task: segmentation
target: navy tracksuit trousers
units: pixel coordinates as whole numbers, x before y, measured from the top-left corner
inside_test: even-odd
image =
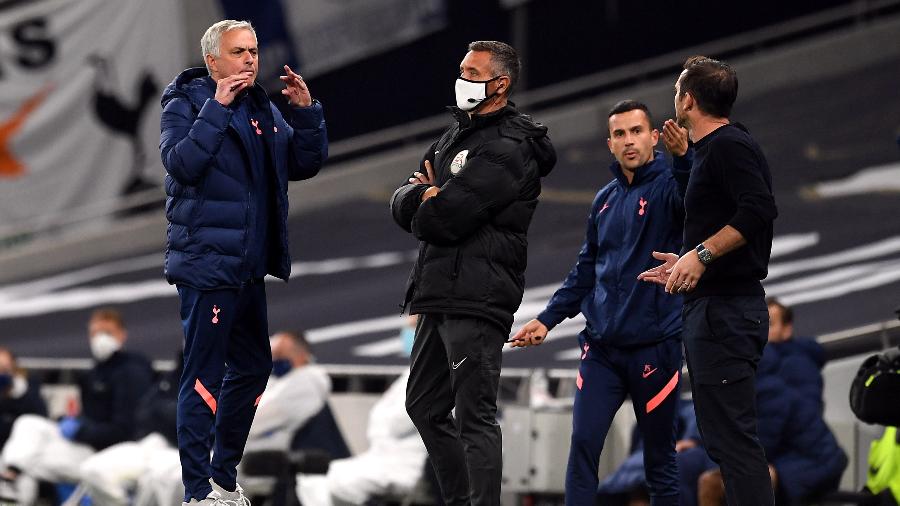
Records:
[[[239,289],[201,290],[178,285],[181,302],[181,317],[185,339],[184,368],[180,383],[177,418],[177,433],[186,503],[192,498],[201,500],[211,492],[210,478],[227,490],[234,490],[236,485],[236,467],[240,461],[259,400],[265,388],[272,366],[271,349],[268,337],[266,293],[262,278],[242,285]]]
[[[598,486],[599,457],[606,437],[615,414],[629,395],[632,399],[638,425],[644,439],[644,461],[648,488],[653,506],[677,506],[679,502],[679,480],[674,447],[676,439],[676,413],[682,361],[681,342],[677,339],[668,339],[653,345],[625,349],[592,342],[583,331],[579,337],[582,356],[577,378],[573,417],[573,427],[566,480],[566,506],[580,506],[594,504]]]

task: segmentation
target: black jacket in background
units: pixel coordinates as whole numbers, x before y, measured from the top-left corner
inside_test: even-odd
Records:
[[[180,378],[183,371],[183,352],[176,359],[176,367],[157,382],[142,398],[138,404],[135,416],[135,439],[140,439],[152,433],[162,434],[172,446],[177,447],[177,408]]]
[[[408,282],[403,306],[409,305],[411,314],[443,313],[486,318],[509,331],[524,290],[524,273],[527,261],[527,232],[541,189],[540,179],[551,171],[556,161],[555,151],[547,135],[547,128],[534,122],[511,104],[499,111],[470,118],[468,114],[456,108],[450,108],[456,120],[427,151],[418,170],[426,174],[424,161],[429,159],[435,171],[436,185],[442,189],[437,196],[421,204],[421,196],[429,185],[405,184],[396,190],[391,201],[392,214],[396,222],[420,240],[419,255]]]
[[[118,351],[105,361],[98,364],[79,380],[82,408],[79,419],[81,425],[75,436],[74,440],[100,450],[117,443],[133,439],[135,435],[135,415],[138,404],[154,382],[154,373],[150,363],[144,356],[124,351]]]
[[[13,398],[4,394],[0,396],[0,449],[5,444],[11,432],[12,426],[16,419],[23,414],[34,414],[43,416],[47,416],[46,404],[40,394],[40,386],[38,382],[29,379],[27,391],[20,398]]]
[[[747,244],[713,261],[707,268],[694,291],[685,295],[686,301],[706,296],[744,296],[765,294],[760,281],[766,277],[773,236],[773,222],[777,215],[772,189],[772,179],[768,164],[760,148],[744,126],[738,123],[732,123],[721,127],[699,140],[694,146],[695,152],[693,166],[685,197],[684,251],[694,248],[727,225],[734,227],[746,239]]]

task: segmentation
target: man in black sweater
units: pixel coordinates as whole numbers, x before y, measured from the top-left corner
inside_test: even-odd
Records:
[[[676,122],[687,128],[695,150],[694,162],[685,198],[684,250],[681,254],[653,252],[654,257],[666,263],[641,274],[638,279],[664,284],[668,294],[684,294],[683,339],[700,432],[710,456],[721,466],[729,505],[773,505],[773,497],[766,459],[756,433],[755,371],[768,335],[768,314],[761,282],[767,275],[776,210],[769,167],[762,152],[745,127],[728,119],[738,88],[736,73],[725,63],[705,57],[689,57],[675,86]]]

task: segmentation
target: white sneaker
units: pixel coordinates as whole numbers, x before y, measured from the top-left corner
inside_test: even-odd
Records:
[[[212,480],[209,480],[213,488],[213,491],[208,498],[214,494],[217,496],[216,502],[212,504],[216,506],[251,506],[251,502],[246,498],[240,485],[236,484],[236,488],[234,492],[230,492],[221,487]]]
[[[192,498],[190,502],[182,502],[182,506],[217,506],[220,504],[218,495],[214,490],[205,498],[201,500],[197,500],[196,498]]]

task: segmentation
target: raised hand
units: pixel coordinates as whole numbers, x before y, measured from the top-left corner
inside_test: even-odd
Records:
[[[291,105],[297,107],[306,107],[312,104],[312,98],[307,86],[302,77],[294,72],[288,65],[284,65],[285,75],[279,76],[287,87],[280,92],[286,96]]]
[[[668,151],[676,156],[682,156],[687,152],[688,146],[688,132],[686,128],[681,127],[674,121],[670,119],[664,122],[662,135],[663,141]]]
[[[231,104],[239,92],[253,84],[250,76],[240,73],[220,79],[218,80],[214,99],[224,106]]]

